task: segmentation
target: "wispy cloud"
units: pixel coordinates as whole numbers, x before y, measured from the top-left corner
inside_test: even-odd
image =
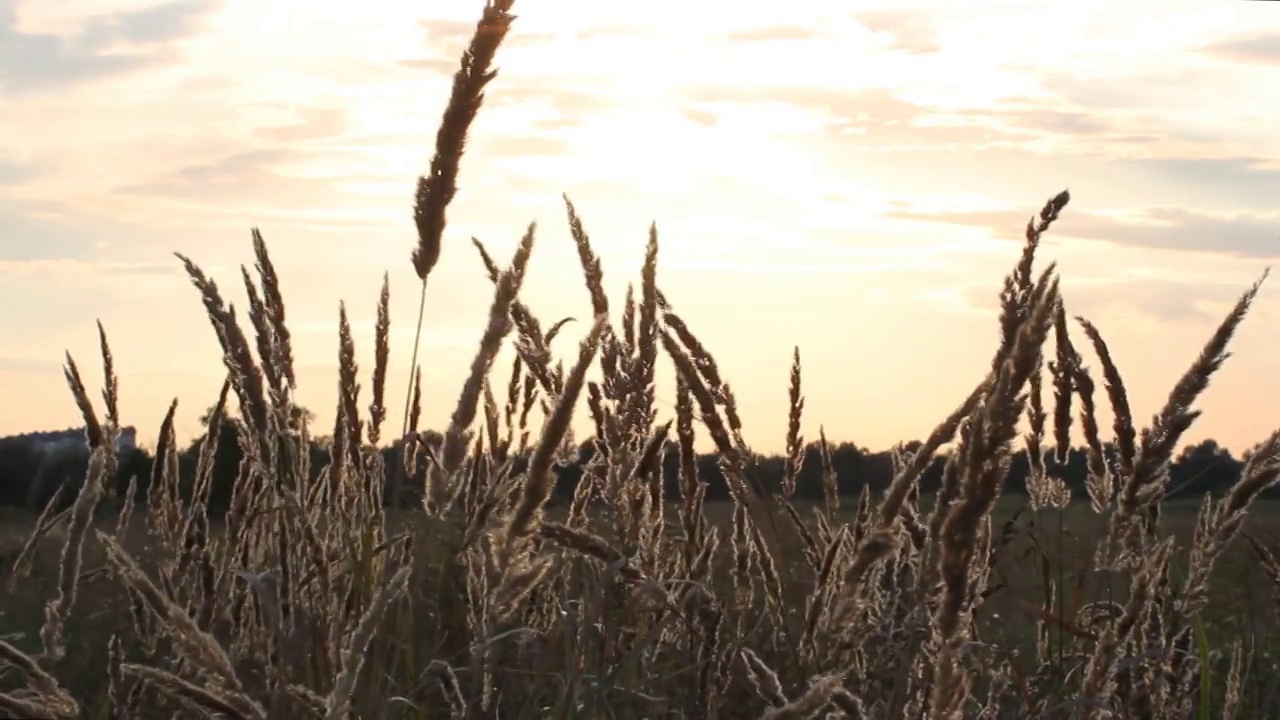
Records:
[[[1131,213],[1126,217],[1074,211],[1056,227],[1054,234],[1153,249],[1193,251],[1263,259],[1280,257],[1280,213],[1265,215],[1242,213],[1215,215],[1190,211],[1179,207],[1155,207]],[[895,210],[886,214],[891,217],[909,220],[977,227],[991,230],[995,237],[1021,241],[1016,230],[1028,221],[1028,211],[986,211],[922,212]]]
[[[53,202],[0,199],[0,262],[25,261],[74,257],[80,257],[92,251],[93,242],[81,228],[76,226],[71,219],[71,208],[61,203]]]
[[[779,41],[800,41],[822,36],[822,31],[816,28],[808,26],[790,24],[792,25],[775,25],[751,28],[728,33],[725,37],[729,42],[740,43],[772,42]]]
[[[1231,38],[1213,43],[1203,48],[1204,52],[1226,59],[1241,62],[1259,63],[1265,65],[1280,65],[1280,32],[1256,33]]]
[[[297,153],[281,148],[265,148],[229,154],[212,161],[185,165],[150,181],[118,187],[116,191],[126,194],[176,195],[186,197],[201,197],[255,194],[262,191],[267,184],[282,185],[287,178],[278,171],[282,164],[297,157]]]
[[[13,185],[27,181],[33,178],[39,171],[37,167],[32,164],[15,162],[0,158],[0,186],[9,185]]]
[[[652,25],[625,23],[605,23],[601,24],[594,24],[577,32],[575,37],[579,40],[593,40],[603,38],[633,36],[652,33],[655,29]]]
[[[258,128],[255,134],[264,139],[278,143],[300,144],[310,141],[327,140],[339,135],[347,128],[348,112],[342,107],[312,106],[290,108],[290,114],[295,117],[281,124]]]
[[[887,35],[891,40],[890,49],[901,50],[911,54],[921,54],[934,53],[941,50],[933,23],[931,13],[907,9],[895,10],[887,9],[854,12],[853,17],[871,33]]]
[[[89,262],[66,259],[59,260],[0,261],[0,275],[16,278],[45,278],[57,281],[72,282],[94,277],[161,276],[174,277],[177,267],[173,264],[113,262],[109,261]]]
[[[201,22],[218,8],[220,0],[176,0],[130,11],[92,16],[70,37],[45,32],[24,32],[19,29],[15,3],[11,0],[0,3],[0,86],[6,94],[15,95],[37,92],[53,92],[65,86],[125,74],[146,68],[171,64],[175,60],[172,43],[197,32]]]
[[[1177,330],[1188,325],[1203,326],[1220,322],[1227,310],[1238,298],[1246,285],[1240,283],[1131,277],[1093,280],[1071,278],[1063,289],[1064,302],[1071,316],[1079,315],[1092,320],[1107,319],[1113,326],[1121,324],[1126,328],[1154,324]],[[957,295],[970,307],[988,316],[998,307],[998,299],[988,286],[972,283]]]
[[[1280,153],[1267,157],[1152,157],[1121,160],[1114,164],[1134,169],[1140,178],[1169,183],[1181,190],[1177,196],[1189,203],[1211,203],[1269,211],[1276,208],[1276,188],[1280,186]]]

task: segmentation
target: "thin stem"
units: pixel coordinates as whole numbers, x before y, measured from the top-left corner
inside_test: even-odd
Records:
[[[427,285],[427,280],[424,276],[422,280],[419,305],[411,363],[409,369],[409,376],[403,418],[403,424],[401,437],[402,443],[408,434],[411,405],[413,395],[419,347],[423,324],[425,305],[425,297]]]
[[[1063,539],[1065,531],[1064,522],[1064,515],[1070,503],[1066,506],[1057,508],[1057,519],[1058,523],[1057,542],[1057,610],[1060,616],[1066,618],[1070,612],[1074,612],[1076,608],[1069,609],[1065,607],[1065,558],[1063,546]],[[1065,670],[1065,645],[1067,641],[1065,628],[1059,625],[1059,640],[1057,649],[1059,673]]]

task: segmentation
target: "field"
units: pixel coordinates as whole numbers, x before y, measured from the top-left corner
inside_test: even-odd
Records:
[[[983,601],[973,636],[981,642],[1034,657],[1038,633],[1046,632],[1050,648],[1066,648],[1081,629],[1075,622],[1061,620],[1070,613],[1045,613],[1043,608],[1076,607],[1099,600],[1125,602],[1128,584],[1113,574],[1092,570],[1092,556],[1106,523],[1085,503],[1074,503],[1063,510],[1041,510],[1036,526],[1023,498],[1003,498],[991,514],[997,527],[1014,521],[1017,528],[996,555],[1000,588]],[[1211,581],[1211,603],[1203,616],[1204,630],[1218,672],[1227,673],[1230,660],[1223,653],[1233,638],[1248,638],[1249,665],[1267,668],[1278,650],[1276,628],[1280,587],[1262,568],[1249,544],[1238,540],[1220,558]],[[111,576],[105,556],[91,544],[86,546],[85,571],[80,587],[82,611],[69,618],[65,630],[66,655],[48,668],[76,698],[101,698],[99,707],[85,707],[86,717],[105,717],[108,710],[105,648],[113,636],[130,637],[133,626],[129,594]],[[41,650],[37,629],[44,621],[46,601],[56,593],[62,534],[47,537],[37,549],[29,575],[15,580],[11,567],[36,524],[26,513],[8,512],[0,516],[0,584],[19,583],[0,608],[0,636],[32,655]],[[415,577],[436,578],[444,560],[429,550],[443,546],[440,535],[456,535],[458,529],[430,520],[420,513],[399,511],[388,517],[388,532],[409,531],[423,552],[415,556]],[[403,613],[422,617],[402,617],[395,627],[440,628],[440,594],[449,590],[426,583],[409,591]],[[1160,530],[1176,539],[1183,550],[1192,544],[1198,505],[1189,501],[1165,502]],[[1245,530],[1274,550],[1280,547],[1280,501],[1257,501]],[[124,537],[123,545],[149,573],[161,568],[155,539],[144,525],[134,524]],[[411,718],[435,716],[422,710],[438,699],[418,688],[403,688],[407,702],[385,713],[384,717]],[[1242,679],[1258,707],[1275,707],[1280,678],[1261,673]],[[803,608],[814,579],[807,566],[792,564],[787,582],[787,603]],[[728,533],[732,526],[733,503],[708,503],[705,508],[709,522]],[[419,657],[439,657],[447,638],[422,636],[410,639]],[[111,532],[119,518],[99,518],[94,525]],[[857,523],[856,511],[846,508],[839,515],[840,522]],[[20,685],[12,674],[0,683],[0,690],[12,690]],[[801,555],[801,548],[791,544],[784,551],[785,558]],[[668,534],[678,538],[679,528],[668,522]],[[668,517],[676,517],[678,505],[667,506]],[[1243,707],[1240,717],[1261,717]],[[726,576],[720,579],[732,592],[732,580]],[[211,530],[215,536],[223,529],[216,523]]]
[[[1280,480],[1280,431],[1259,440],[1234,476],[1201,503],[1170,501],[1171,463],[1265,278],[1243,291],[1145,428],[1134,419],[1122,373],[1099,330],[1065,306],[1055,266],[1037,267],[1040,242],[1071,201],[1066,191],[1049,198],[1025,228],[1025,243],[999,287],[998,338],[989,367],[922,443],[893,452],[891,479],[874,493],[843,497],[822,421],[807,416],[801,352],[794,349],[785,451],[776,483],[764,481],[744,436],[732,383],[660,286],[658,230],[649,236],[638,285],[618,306],[604,293],[600,260],[571,201],[564,205],[592,306],[589,332],[563,356],[550,345],[561,324],[545,326],[520,295],[537,234],[532,224],[505,264],[474,240],[493,286],[492,308],[447,428],[435,436],[421,429],[422,384],[410,383],[400,416],[386,375],[390,357],[389,285],[384,282],[367,380],[360,369],[345,305],[338,318],[339,367],[332,435],[320,446],[295,401],[295,358],[277,271],[262,233],[253,230],[254,271],[241,274],[247,299],[240,313],[195,259],[178,256],[221,346],[227,377],[201,439],[186,453],[178,449],[172,407],[161,425],[150,470],[120,489],[118,381],[107,332],[98,325],[104,386],[98,403],[69,355],[64,373],[86,429],[85,473],[50,476],[61,488],[39,518],[6,516],[0,530],[4,585],[0,627],[0,717],[304,719],[673,718],[1186,719],[1280,717],[1278,634],[1280,507],[1262,498]],[[483,103],[495,55],[514,21],[511,0],[487,3],[457,73],[428,173],[417,180],[412,268],[421,285],[420,333],[468,129]],[[694,446],[709,438],[728,501],[713,501]],[[821,500],[802,504],[795,491],[809,449],[815,449]],[[1071,488],[1054,458],[1069,458],[1077,438],[1088,468],[1081,488]],[[676,372],[674,413],[655,402],[658,365]],[[241,452],[227,477],[215,472],[226,435]],[[493,361],[507,345],[517,351],[508,381],[497,380]],[[592,422],[587,454],[568,430],[579,412]],[[1017,500],[1007,488],[1014,457],[1030,469]],[[565,467],[582,477],[553,503]],[[936,496],[921,490],[928,469],[941,468]],[[1101,429],[1097,410],[1105,403],[1115,421]],[[416,342],[407,365],[421,375]]]

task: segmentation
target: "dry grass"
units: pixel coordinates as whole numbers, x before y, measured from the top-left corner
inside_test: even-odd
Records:
[[[824,461],[825,502],[804,507],[793,496],[805,445],[801,359],[797,349],[790,378],[786,473],[778,493],[763,486],[755,472],[730,387],[707,349],[657,286],[658,236],[652,229],[637,293],[628,292],[618,325],[611,320],[599,261],[572,203],[565,203],[596,319],[567,368],[549,349],[560,324],[546,330],[518,295],[536,235],[532,225],[505,270],[475,241],[496,289],[488,324],[440,448],[419,436],[420,388],[409,386],[404,460],[386,468],[380,456],[389,343],[388,289],[380,295],[370,405],[362,409],[360,375],[345,306],[340,313],[339,394],[329,463],[312,483],[305,427],[295,430],[293,357],[277,275],[261,234],[254,232],[255,276],[244,269],[252,339],[214,281],[191,259],[181,258],[221,344],[228,375],[211,427],[234,398],[244,456],[227,517],[212,523],[207,509],[214,448],[207,442],[188,503],[179,490],[172,407],[163,422],[144,515],[94,522],[115,468],[116,381],[106,333],[100,329],[106,384],[102,418],[68,356],[67,380],[84,418],[93,455],[85,484],[68,513],[40,518],[28,542],[6,550],[14,564],[3,623],[16,633],[1,645],[0,713],[22,717],[435,718],[613,717],[1082,718],[1258,717],[1276,714],[1273,589],[1280,578],[1266,540],[1236,543],[1258,495],[1280,475],[1280,432],[1257,446],[1233,491],[1192,511],[1163,503],[1170,459],[1259,287],[1246,291],[1145,429],[1135,426],[1121,376],[1097,328],[1081,319],[1116,419],[1109,444],[1096,424],[1095,379],[1077,352],[1055,269],[1033,270],[1039,242],[1070,201],[1063,191],[1027,224],[1024,250],[1001,289],[1000,340],[988,372],[916,452],[897,454],[894,480],[882,495],[842,507],[829,462]],[[431,174],[418,184],[413,265],[423,286],[441,254],[446,211],[470,122],[479,110],[493,59],[512,22],[509,0],[487,6],[462,62],[439,134]],[[596,449],[567,509],[548,511],[556,465],[577,457],[569,422],[585,393]],[[1090,449],[1089,503],[1071,503],[1056,465],[1078,421]],[[713,441],[734,500],[726,506],[709,505],[692,450],[699,430]],[[1033,456],[1026,507],[1001,498],[1010,459],[1019,451]],[[662,420],[654,404],[654,372],[666,357],[679,378],[675,417]],[[509,338],[518,352],[502,408],[492,390],[493,360]],[[423,486],[423,508],[410,517],[385,510],[384,493],[408,484]],[[679,502],[664,502],[660,462],[673,434],[680,461]],[[920,497],[920,474],[948,446],[943,486],[937,497]],[[1054,396],[1051,411],[1041,398],[1046,367]],[[546,419],[539,429],[529,423],[535,406]],[[603,379],[587,382],[587,369],[597,363]],[[1268,536],[1265,513],[1253,535]]]

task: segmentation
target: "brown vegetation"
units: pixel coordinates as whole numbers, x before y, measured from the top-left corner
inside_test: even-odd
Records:
[[[129,497],[110,524],[94,518],[115,474],[116,382],[106,334],[101,336],[106,385],[101,418],[70,356],[65,373],[86,425],[92,454],[84,486],[64,513],[53,501],[13,560],[5,626],[29,630],[0,642],[0,659],[8,666],[0,712],[20,717],[428,718],[684,718],[1259,717],[1276,712],[1271,606],[1230,623],[1226,602],[1272,603],[1210,580],[1240,534],[1253,501],[1280,474],[1280,432],[1261,443],[1224,499],[1205,498],[1196,515],[1161,510],[1170,461],[1259,286],[1246,291],[1145,429],[1135,426],[1122,379],[1097,328],[1080,320],[1116,419],[1108,446],[1096,421],[1095,379],[1075,348],[1055,268],[1033,269],[1039,242],[1069,202],[1063,191],[1028,224],[1022,254],[1001,290],[1000,341],[989,370],[918,450],[896,456],[894,481],[878,499],[864,491],[853,508],[842,507],[822,433],[824,502],[805,506],[794,499],[805,447],[801,361],[793,360],[785,478],[777,494],[757,481],[731,389],[708,350],[657,286],[658,235],[651,231],[638,296],[628,295],[619,325],[611,321],[598,258],[571,204],[565,203],[596,317],[578,352],[562,365],[548,349],[552,335],[518,297],[536,234],[532,225],[505,269],[476,242],[496,289],[488,325],[440,446],[416,441],[421,389],[409,387],[403,467],[387,467],[377,448],[387,416],[388,292],[380,297],[370,403],[363,409],[356,354],[344,308],[340,313],[340,393],[328,464],[312,474],[305,427],[294,433],[292,350],[276,273],[261,235],[254,233],[257,280],[245,270],[252,340],[217,286],[192,259],[181,258],[221,343],[229,375],[209,426],[216,428],[230,398],[239,404],[242,460],[226,519],[214,525],[206,512],[215,443],[204,443],[191,494],[180,493],[172,408],[162,423],[144,517],[134,518]],[[428,177],[419,181],[415,214],[421,238],[412,261],[423,286],[442,253],[441,236],[468,125],[480,107],[492,60],[512,21],[509,0],[487,6],[459,71]],[[568,422],[585,394],[596,448],[567,508],[547,513],[556,464],[576,456]],[[1044,443],[1064,458],[1077,419],[1089,448],[1089,508],[1072,505]],[[733,500],[725,509],[708,504],[693,452],[699,427],[713,439]],[[1013,512],[999,497],[1014,454],[1032,456],[1027,505]],[[387,513],[383,497],[388,475],[425,486],[419,514]],[[679,376],[675,417],[662,420],[654,405],[654,372],[665,356]],[[1233,555],[1228,572],[1275,584],[1280,574],[1266,543],[1255,540],[1257,564]],[[513,334],[517,357],[501,408],[491,382],[494,357]],[[680,461],[680,503],[663,502],[662,457],[673,434]],[[921,497],[919,477],[948,444],[942,487],[936,497]],[[1040,400],[1046,366],[1055,404],[1048,413]],[[529,427],[531,407],[545,409],[541,429]],[[527,469],[512,474],[513,458],[528,449]],[[586,381],[587,368],[598,363],[602,380]]]

